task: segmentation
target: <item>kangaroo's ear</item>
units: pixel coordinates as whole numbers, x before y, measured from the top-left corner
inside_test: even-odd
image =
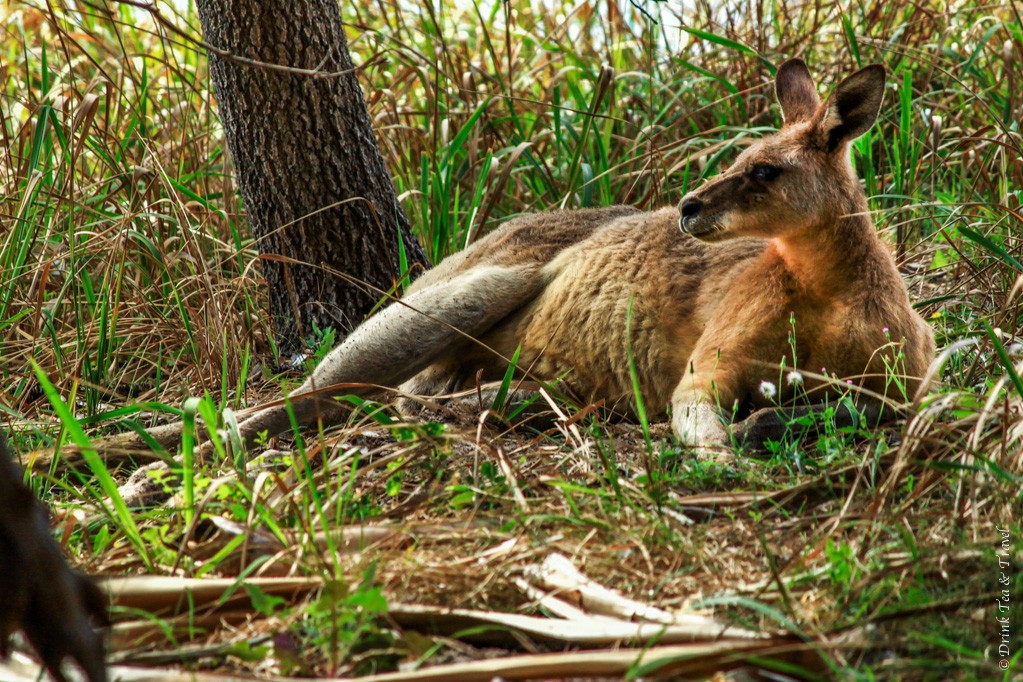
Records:
[[[819,132],[823,143],[828,151],[833,151],[864,134],[875,123],[883,99],[886,76],[885,68],[877,63],[859,70],[841,82],[837,87],[820,114]]]
[[[808,120],[817,110],[820,104],[820,100],[812,77],[803,59],[794,58],[786,61],[779,68],[776,75],[775,84],[776,94],[783,113],[785,125],[789,125],[801,121]]]

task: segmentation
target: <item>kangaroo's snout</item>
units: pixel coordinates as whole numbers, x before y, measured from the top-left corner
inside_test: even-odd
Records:
[[[685,195],[679,205],[679,227],[682,233],[692,236],[701,241],[710,242],[719,241],[723,233],[720,223],[720,212],[716,210],[708,210],[708,203],[694,191]],[[701,195],[706,196],[706,184],[700,191]],[[715,204],[711,204],[712,209]]]
[[[699,214],[703,206],[702,201],[691,193],[685,196],[682,201],[680,207],[680,219],[679,223],[680,229],[684,232],[688,232],[692,224],[692,220]]]

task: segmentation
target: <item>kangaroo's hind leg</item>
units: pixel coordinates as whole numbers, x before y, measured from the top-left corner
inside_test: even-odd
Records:
[[[247,445],[253,445],[261,435],[274,436],[290,429],[292,416],[299,425],[309,424],[322,417],[328,423],[341,417],[341,411],[334,398],[346,394],[367,396],[402,383],[450,353],[454,353],[538,295],[545,283],[541,265],[532,264],[515,266],[478,266],[417,291],[393,303],[363,323],[325,357],[305,382],[281,401],[258,410],[239,424],[239,435]],[[163,461],[138,469],[118,491],[129,506],[158,502],[167,496],[163,486],[156,484],[151,471],[167,467]],[[181,434],[181,423],[160,426],[149,431],[167,449],[175,448]]]
[[[539,294],[545,283],[541,268],[537,263],[514,266],[479,266],[416,292],[392,304],[362,324],[337,347],[327,355],[303,384],[288,395],[291,412],[298,424],[308,424],[321,416],[330,417],[339,413],[333,398],[344,394],[370,395],[380,387],[394,387],[409,379],[463,345],[468,339],[478,337]],[[276,435],[287,430],[291,422],[288,404],[277,404],[261,410],[239,424],[240,435],[249,445],[261,434]]]

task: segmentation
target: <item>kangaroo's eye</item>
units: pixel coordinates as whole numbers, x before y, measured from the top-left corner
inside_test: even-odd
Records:
[[[768,182],[774,180],[782,173],[782,169],[776,166],[765,164],[759,164],[754,166],[750,174],[752,178],[759,181]]]

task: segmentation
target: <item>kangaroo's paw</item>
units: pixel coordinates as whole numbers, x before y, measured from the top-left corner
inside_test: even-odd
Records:
[[[708,403],[701,402],[678,405],[675,406],[672,418],[672,428],[682,444],[695,448],[710,449],[730,452],[731,436],[717,409]]]

